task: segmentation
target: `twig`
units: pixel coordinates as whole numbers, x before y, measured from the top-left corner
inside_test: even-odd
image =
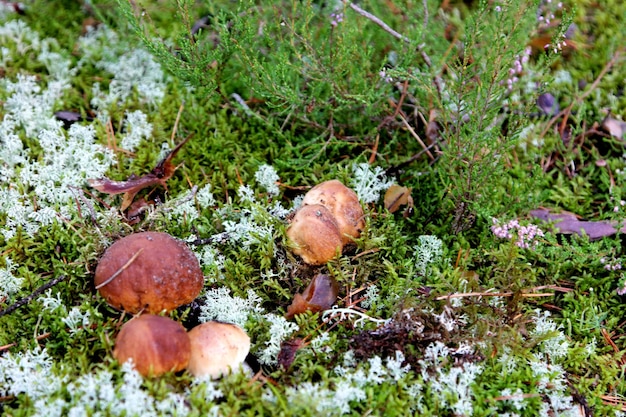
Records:
[[[5,351],[11,348],[12,347],[17,346],[17,343],[15,342],[2,346],[0,346],[0,353]],[[49,337],[51,334],[51,332],[46,332],[36,337],[35,339],[38,341],[42,340]]]
[[[433,149],[437,148],[436,147],[434,142],[433,144],[429,145],[426,150],[423,149],[406,160],[402,162],[397,165],[389,167],[385,171],[386,176],[393,176],[403,168],[408,165],[409,165],[420,158],[425,154],[427,150]],[[424,172],[417,172],[416,175],[424,175]]]
[[[68,185],[68,187],[75,195],[75,199],[82,201],[85,205],[89,211],[90,215],[90,219],[93,225],[98,229],[97,218],[96,213],[93,204],[88,200],[87,200],[82,189],[74,186]],[[76,201],[79,214],[81,213],[80,204]]]
[[[418,142],[422,147],[424,151],[433,162],[435,160],[435,158],[426,145],[404,117],[400,114],[398,114],[398,116],[401,120],[410,133]]]
[[[28,296],[19,300],[12,305],[5,309],[0,311],[0,317],[4,316],[11,313],[21,307],[27,304],[42,293],[65,279],[67,275],[62,275],[44,284],[38,288],[32,293]]]
[[[343,0],[343,2],[359,14],[365,17],[373,22],[379,26],[384,30],[396,38],[406,43],[411,43],[411,40],[407,37],[401,34],[393,29],[379,18],[376,16],[361,8],[357,5],[347,0]],[[429,56],[425,53],[423,49],[423,45],[418,45],[417,49],[420,54],[428,67],[432,67],[432,62]]]
[[[571,102],[569,106],[554,116],[547,124],[541,133],[539,137],[543,138],[550,128],[563,116],[563,120],[561,123],[561,130],[564,126],[574,105],[580,103],[597,87],[601,80],[607,73],[617,62],[621,58],[622,50],[617,50],[601,71],[594,81],[584,93]]]
[[[375,162],[379,145],[380,133],[377,133],[375,140],[375,142],[372,149],[372,153],[368,161],[369,164],[373,164]]]
[[[611,395],[601,395],[600,397],[605,405],[616,407],[622,411],[626,411],[626,400],[623,398]]]
[[[250,108],[243,98],[237,93],[232,93],[231,96],[235,101],[239,104],[246,114],[248,116],[252,117],[257,116]]]
[[[183,101],[179,107],[179,108],[175,121],[174,126],[172,130],[171,136],[171,140],[173,143],[176,134],[184,106],[184,102]]]
[[[17,346],[17,343],[15,342],[2,346],[0,346],[0,352],[2,352],[11,348],[12,347]]]
[[[408,80],[405,80],[402,84],[398,83],[401,87],[401,94],[397,104],[395,105],[395,109],[394,113],[392,117],[395,118],[401,112],[401,108],[406,97],[408,92]]]
[[[143,248],[140,248],[125,264],[106,280],[95,287],[96,291],[97,290],[107,285],[115,279],[120,274],[132,264],[143,250]]]
[[[620,350],[613,340],[611,339],[611,335],[608,333],[606,329],[601,329],[601,333],[606,342],[610,345],[614,352],[617,354],[621,351]],[[623,366],[625,362],[625,358],[621,358],[618,362]]]
[[[596,89],[599,84],[601,80],[606,74],[616,63],[621,54],[621,51],[616,51],[612,58],[605,66],[589,88],[579,97],[577,97],[575,101],[571,102],[567,109],[560,126],[560,131],[562,132],[565,126],[572,109],[575,103],[580,103],[584,99],[591,94],[592,91]]]
[[[410,43],[410,39],[403,35],[393,29],[379,18],[351,2],[347,0],[343,0],[344,4],[346,4],[355,11],[359,14],[365,17],[378,25],[393,36],[398,39],[404,41],[402,42]]]
[[[471,293],[456,293],[443,296],[436,297],[435,300],[442,300],[454,298],[477,297],[483,297],[481,296],[490,297],[511,297],[517,293],[511,292],[502,292],[498,293],[482,292],[473,292]],[[521,296],[526,298],[543,297],[553,296],[555,293],[522,293]]]

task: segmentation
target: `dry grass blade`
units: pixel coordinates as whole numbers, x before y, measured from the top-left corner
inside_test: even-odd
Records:
[[[554,293],[537,293],[531,291],[535,291],[545,289],[549,289],[560,292],[569,292],[573,290],[567,288],[548,285],[533,288],[528,292],[522,292],[521,294],[514,292],[491,292],[487,291],[483,292],[457,293],[450,294],[436,297],[435,300],[443,300],[455,298],[478,297],[511,297],[518,294],[524,298],[533,298],[554,296]]]
[[[619,397],[611,395],[603,395],[599,397],[602,399],[602,400],[604,404],[612,406],[617,408],[621,411],[625,411],[626,413],[626,399]]]
[[[119,269],[105,281],[95,287],[96,291],[97,290],[109,284],[126,269],[134,262],[143,250],[143,248],[141,248]]]

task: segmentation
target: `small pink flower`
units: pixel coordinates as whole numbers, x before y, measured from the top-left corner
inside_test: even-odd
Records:
[[[543,232],[537,225],[528,225],[524,226],[519,224],[518,220],[512,220],[505,224],[500,225],[497,219],[492,219],[494,224],[491,228],[492,232],[496,237],[514,240],[515,238],[514,244],[521,248],[527,249],[536,247],[535,246],[539,243],[536,238],[545,236]]]

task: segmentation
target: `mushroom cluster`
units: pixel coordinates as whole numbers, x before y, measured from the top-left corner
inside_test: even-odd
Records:
[[[96,269],[94,281],[95,286],[108,304],[117,309],[138,315],[123,325],[116,339],[113,355],[121,364],[131,360],[136,370],[145,377],[159,376],[167,372],[177,372],[186,369],[195,376],[217,378],[240,366],[244,361],[250,349],[250,339],[244,331],[235,325],[215,322],[209,322],[198,325],[188,332],[181,324],[167,317],[156,314],[171,311],[194,300],[203,288],[204,279],[198,260],[190,249],[182,242],[165,233],[143,232],[130,235],[119,240],[106,250]]]
[[[143,314],[132,319],[123,325],[116,339],[113,355],[120,364],[131,360],[136,370],[145,377],[159,376],[167,372],[176,372],[187,369],[193,376],[218,378],[243,364],[250,348],[250,339],[246,333],[236,325],[217,322],[207,322],[199,325],[187,332],[181,324],[167,317],[149,314]]]
[[[292,252],[301,257],[305,263],[313,265],[322,265],[341,253],[345,245],[358,238],[365,227],[364,213],[357,196],[355,192],[337,180],[331,180],[319,184],[314,187],[305,195],[300,208],[295,214],[286,232]]]

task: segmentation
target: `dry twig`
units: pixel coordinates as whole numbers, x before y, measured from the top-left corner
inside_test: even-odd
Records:
[[[67,275],[62,275],[46,283],[38,288],[32,293],[28,296],[19,300],[12,305],[5,309],[0,311],[0,317],[4,316],[11,313],[21,307],[27,304],[42,293],[65,279]]]

